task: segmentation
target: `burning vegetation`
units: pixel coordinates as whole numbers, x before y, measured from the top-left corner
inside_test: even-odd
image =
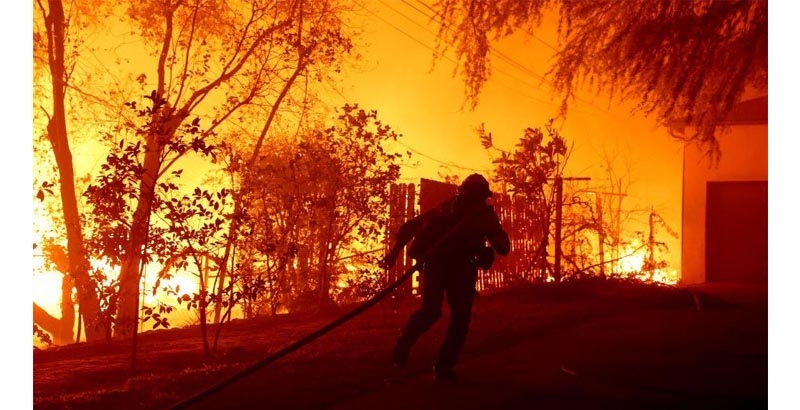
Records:
[[[220,164],[215,189],[182,186],[183,170],[176,170],[158,179],[143,257],[136,332],[198,323],[207,355],[216,353],[222,325],[210,331],[207,324],[221,324],[234,319],[270,316],[362,301],[389,285],[398,272],[382,272],[375,263],[385,250],[385,240],[400,221],[419,213],[418,203],[426,202],[424,187],[417,198],[413,185],[397,184],[401,155],[385,152],[384,143],[401,137],[378,120],[376,111],[368,112],[356,106],[345,106],[331,126],[310,130],[298,139],[285,138],[251,164],[244,160],[233,145],[224,142],[214,146],[195,143],[202,156]],[[663,262],[664,244],[656,239],[661,227],[674,234],[655,212],[649,212],[650,232],[635,232],[627,240],[623,234],[623,213],[632,218],[637,212],[623,209],[620,201],[603,205],[596,190],[583,181],[564,183],[563,171],[569,157],[566,140],[549,124],[542,128],[528,128],[512,153],[494,147],[490,133],[481,132],[480,139],[485,149],[497,153],[494,183],[499,189],[492,203],[512,237],[512,252],[479,276],[478,291],[489,291],[526,283],[558,282],[593,277],[630,279],[675,285],[680,277]],[[84,217],[84,228],[91,232],[84,244],[92,262],[92,275],[101,305],[101,318],[117,328],[120,265],[125,258],[131,222],[131,201],[139,184],[141,144],[121,142],[112,146],[96,180],[88,185],[83,197],[90,211]],[[40,270],[54,269],[65,273],[63,247],[51,238],[41,250],[45,261]],[[64,323],[54,319],[39,319],[34,326],[35,342],[41,346],[52,343],[46,323],[56,328]],[[58,345],[84,338],[80,314],[73,334],[55,333]],[[193,150],[183,139],[176,139],[166,154]],[[67,275],[62,276],[67,302],[76,296]],[[401,289],[396,297],[416,295],[417,281]],[[188,134],[200,132],[200,122],[193,122]],[[408,257],[397,269],[407,269],[412,262]],[[235,181],[237,185],[224,187],[223,180]],[[43,204],[52,196],[42,191]],[[39,317],[50,318],[41,308]],[[446,190],[455,186],[439,183]]]

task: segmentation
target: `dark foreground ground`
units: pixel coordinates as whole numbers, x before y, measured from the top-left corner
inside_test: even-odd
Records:
[[[236,373],[330,322],[343,312],[238,322],[224,330],[219,353],[212,358],[203,357],[198,329],[179,329],[141,334],[136,373],[130,378],[130,343],[126,341],[70,346],[36,353],[34,360],[34,409],[167,409],[177,404],[192,409],[623,409],[767,409],[767,287],[720,285],[677,288],[618,282],[588,281],[566,284],[531,286],[481,296],[476,302],[471,333],[458,369],[459,383],[443,385],[432,381],[429,368],[444,333],[447,315],[418,342],[405,372],[397,373],[389,367],[389,356],[394,338],[417,302],[397,303],[387,301],[284,358],[236,377]],[[204,390],[234,376],[236,381],[206,394]]]

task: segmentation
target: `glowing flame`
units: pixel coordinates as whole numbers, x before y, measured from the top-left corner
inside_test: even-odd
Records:
[[[353,280],[357,279],[358,275],[358,268],[352,264],[348,263],[343,266],[347,272],[339,276],[336,285],[338,288],[343,289],[347,288],[349,285],[349,280]]]
[[[160,289],[167,287],[174,290],[179,289],[178,295],[185,294],[193,294],[199,292],[199,280],[196,275],[186,271],[175,271],[170,279],[162,280],[159,285],[159,289],[154,296],[152,290],[156,283],[158,272],[163,268],[157,264],[148,264],[144,271],[141,303],[145,306],[154,306],[160,303],[171,305],[177,307],[168,317],[173,328],[195,323],[197,319],[195,312],[180,308],[176,301],[176,295],[165,292]],[[42,255],[34,255],[32,284],[33,288],[33,301],[51,315],[57,318],[63,316],[60,308],[61,302],[61,289],[63,277],[62,273],[45,268]],[[108,286],[118,275],[119,269],[111,266],[104,262],[95,260],[91,262],[92,268],[103,272],[108,279],[99,285]],[[46,347],[34,335],[34,345],[41,348]],[[144,324],[139,327],[141,331],[151,330],[150,326]],[[76,313],[80,310],[77,300],[75,306]],[[78,320],[74,330],[77,334]],[[72,298],[76,300],[74,288]],[[81,330],[82,340],[85,333]]]
[[[640,249],[637,250],[633,245],[626,245],[621,254],[623,255],[617,263],[616,271],[625,274],[629,274],[635,272],[640,272],[644,264],[646,255],[644,251]]]
[[[656,269],[653,273],[652,280],[661,283],[672,285],[674,285],[678,283],[680,279],[680,275],[678,270],[668,270]]]
[[[43,258],[39,255],[35,255],[33,259],[33,271],[32,286],[34,290],[33,297],[33,302],[39,305],[50,314],[56,317],[60,317],[61,313],[59,307],[61,300],[61,286],[63,274],[62,273],[45,270],[43,266],[44,264]]]
[[[658,268],[653,270],[652,272],[644,270],[647,253],[646,249],[642,245],[640,241],[634,239],[630,244],[626,245],[620,253],[622,256],[616,264],[615,269],[616,275],[623,278],[634,279],[656,282],[664,284],[673,285],[677,284],[680,279],[680,274],[678,270],[672,269],[664,269]]]

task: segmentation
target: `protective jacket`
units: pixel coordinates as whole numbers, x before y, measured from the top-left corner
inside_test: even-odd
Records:
[[[435,207],[406,222],[399,230],[396,236],[396,241],[404,245],[413,239],[408,251],[410,256],[418,262],[427,263],[451,263],[458,264],[472,262],[483,265],[479,260],[487,257],[486,241],[493,250],[502,255],[507,255],[510,250],[510,242],[508,236],[501,226],[499,219],[492,206],[488,205],[483,201],[470,201],[458,196],[454,196]]]

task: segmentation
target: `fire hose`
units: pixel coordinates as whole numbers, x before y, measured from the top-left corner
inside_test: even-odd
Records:
[[[183,409],[237,381],[256,370],[283,357],[296,350],[306,345],[362,313],[379,302],[399,287],[419,269],[419,262],[410,268],[393,283],[371,298],[344,315],[334,320],[312,333],[252,364],[238,372],[214,385],[203,390],[167,408],[169,409]]]

